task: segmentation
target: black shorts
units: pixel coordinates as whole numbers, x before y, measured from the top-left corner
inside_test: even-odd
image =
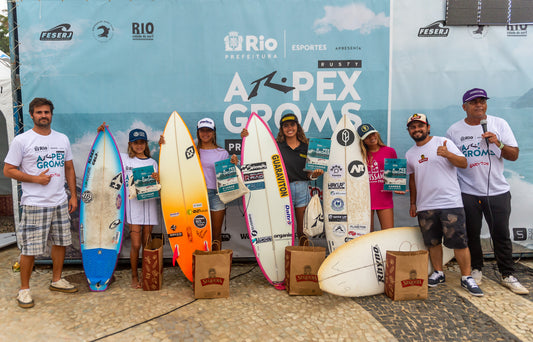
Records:
[[[443,242],[446,247],[453,249],[460,249],[467,248],[467,239],[464,208],[460,207],[461,208],[438,209],[422,211],[418,211],[418,220],[425,245],[429,247],[437,246]]]

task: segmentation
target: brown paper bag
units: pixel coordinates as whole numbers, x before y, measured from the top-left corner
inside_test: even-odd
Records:
[[[296,246],[287,246],[285,250],[285,285],[289,295],[322,295],[322,292],[319,286],[317,274],[318,270],[325,258],[326,251],[324,247]]]
[[[233,250],[205,251],[196,250],[193,254],[193,286],[195,298],[224,298],[229,297],[229,284]]]
[[[163,242],[161,238],[150,239],[147,245],[143,248],[142,267],[142,288],[146,291],[151,291],[160,290],[162,286],[163,274]]]
[[[424,250],[418,251],[386,251],[386,258],[385,283],[385,294],[393,300],[427,299],[428,294],[428,287],[427,283],[428,275],[428,251]]]

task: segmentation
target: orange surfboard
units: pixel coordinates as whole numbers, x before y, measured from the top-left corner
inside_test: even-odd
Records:
[[[182,271],[187,278],[192,282],[192,255],[195,250],[211,250],[211,227],[207,188],[198,152],[187,126],[177,112],[173,112],[169,118],[164,131],[165,144],[161,144],[159,162],[159,167],[161,190],[161,203],[164,220],[168,237],[173,254],[173,263],[177,261]]]

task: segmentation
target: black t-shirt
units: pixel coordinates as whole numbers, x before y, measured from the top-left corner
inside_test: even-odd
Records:
[[[299,146],[295,149],[293,149],[285,142],[278,142],[278,146],[280,150],[285,165],[289,180],[289,183],[295,181],[307,181],[308,179],[307,173],[304,169],[306,163],[308,144],[301,142]]]

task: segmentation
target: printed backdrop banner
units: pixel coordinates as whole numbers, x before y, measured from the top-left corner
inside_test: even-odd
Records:
[[[53,128],[69,136],[72,144],[77,177],[80,185],[88,152],[99,125],[104,121],[109,125],[122,152],[127,150],[127,133],[134,128],[141,128],[148,132],[153,158],[158,159],[157,142],[171,111],[178,110],[195,137],[196,121],[209,116],[216,121],[218,143],[233,153],[240,153],[240,133],[252,111],[257,112],[277,135],[279,120],[284,113],[293,112],[299,117],[308,137],[329,138],[340,117],[345,113],[357,124],[369,120],[379,131],[386,132],[388,127],[390,4],[389,0],[289,0],[154,0],[121,1],[115,0],[26,0],[16,2],[22,101],[26,107],[34,97],[48,97],[55,105]],[[240,240],[248,255],[253,257],[242,217],[235,225],[224,227],[225,248],[234,248],[236,257],[242,256],[231,240]],[[24,130],[33,126],[28,112],[24,110]]]
[[[80,184],[88,151],[96,133],[96,127],[104,121],[108,123],[122,152],[126,150],[128,130],[140,127],[148,132],[153,158],[158,159],[157,141],[171,112],[179,111],[194,136],[196,121],[210,116],[217,124],[217,142],[233,153],[240,153],[240,132],[252,111],[261,115],[276,135],[280,116],[291,111],[298,116],[308,137],[328,138],[340,117],[345,113],[356,123],[369,122],[380,132],[385,142],[396,149],[401,158],[413,143],[405,129],[406,119],[415,112],[427,113],[433,135],[443,136],[451,124],[466,117],[461,105],[462,95],[469,88],[482,87],[489,93],[488,113],[507,119],[520,145],[520,158],[514,162],[505,161],[505,174],[511,186],[512,204],[510,231],[517,252],[533,252],[533,224],[528,211],[533,186],[532,111],[533,103],[532,34],[528,25],[447,27],[444,22],[446,1],[404,0],[400,1],[380,0],[141,0],[132,1],[104,0],[25,0],[16,2],[22,99],[25,109],[33,97],[48,97],[56,104],[53,127],[71,138],[77,177]],[[231,202],[223,232],[224,248],[233,248],[235,258],[252,255],[240,202]],[[395,226],[417,225],[417,220],[408,216],[409,196],[395,195]],[[483,231],[486,254],[491,252],[486,226]],[[25,130],[33,127],[26,108],[24,116]]]

